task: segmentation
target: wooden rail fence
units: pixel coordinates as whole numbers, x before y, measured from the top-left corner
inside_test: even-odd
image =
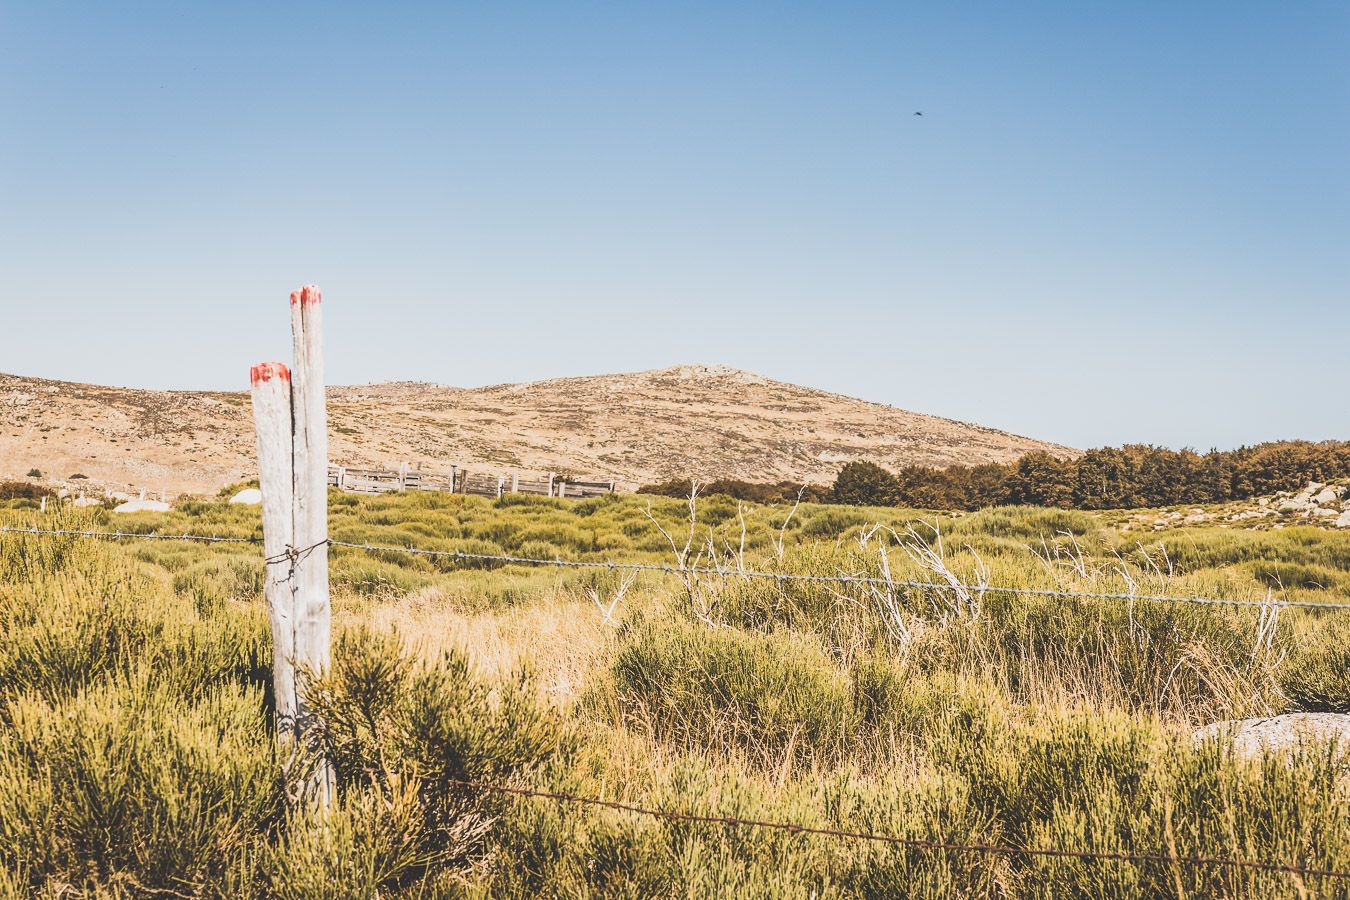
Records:
[[[431,491],[495,497],[510,493],[521,493],[564,498],[582,499],[615,492],[615,481],[568,478],[552,473],[538,478],[523,478],[519,473],[501,474],[469,471],[452,465],[449,472],[426,472],[403,461],[397,469],[366,469],[333,465],[328,466],[328,485],[345,491],[368,493]]]

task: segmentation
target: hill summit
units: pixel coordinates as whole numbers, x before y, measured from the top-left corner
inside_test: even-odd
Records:
[[[829,483],[844,462],[866,458],[888,467],[1006,462],[1035,449],[1069,457],[1072,449],[981,426],[913,412],[784,382],[725,365],[685,365],[656,370],[466,388],[411,382],[329,387],[331,459],[352,466],[393,466],[405,458],[435,471],[452,463],[478,471],[555,472],[616,478],[623,487],[683,477]],[[205,493],[254,474],[252,418],[247,392],[142,391],[0,374],[0,478],[20,479],[36,468],[46,481],[123,489],[143,488],[168,494]]]

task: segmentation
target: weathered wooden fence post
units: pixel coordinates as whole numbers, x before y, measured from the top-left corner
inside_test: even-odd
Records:
[[[268,608],[274,647],[273,671],[277,735],[284,745],[295,741],[298,700],[295,676],[295,626],[294,589],[289,552],[293,545],[293,454],[291,374],[283,363],[273,362],[252,366],[250,373],[264,533],[264,553],[268,561],[265,573],[265,597]]]
[[[303,674],[324,675],[329,669],[331,616],[327,544],[327,481],[328,449],[323,355],[321,294],[317,286],[307,285],[290,294],[294,360],[292,375],[294,454],[294,546],[298,552],[295,560],[296,661]],[[305,789],[319,806],[326,806],[333,800],[335,775],[326,760],[317,767]],[[304,700],[303,680],[298,689],[297,729],[301,737],[313,727]]]
[[[329,668],[331,611],[328,590],[327,519],[328,461],[320,296],[318,287],[306,286],[290,295],[295,365],[290,372],[282,363],[263,363],[250,370],[257,441],[260,488],[263,495],[264,549],[268,561],[265,588],[274,639],[274,682],[279,740],[291,746],[304,741],[315,727],[305,697],[305,677],[324,674]],[[322,808],[333,802],[336,778],[330,764],[323,759],[302,777],[303,798]]]

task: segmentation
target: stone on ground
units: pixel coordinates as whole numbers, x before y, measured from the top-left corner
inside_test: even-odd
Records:
[[[1208,724],[1195,731],[1192,736],[1196,742],[1217,738],[1230,741],[1235,752],[1243,756],[1259,756],[1262,752],[1292,749],[1300,745],[1335,740],[1343,747],[1350,749],[1350,714],[1334,713],[1293,713],[1268,717],[1224,721]]]
[[[167,502],[143,499],[137,499],[124,502],[113,508],[113,512],[123,513],[142,512],[161,512],[170,510],[170,506]]]

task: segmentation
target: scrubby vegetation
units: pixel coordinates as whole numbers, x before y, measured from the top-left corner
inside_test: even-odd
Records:
[[[0,501],[19,500],[39,500],[43,497],[53,496],[55,492],[48,488],[36,483],[13,481],[0,481]]]
[[[828,488],[818,485],[803,485],[788,481],[773,483],[761,483],[732,479],[715,479],[699,485],[700,492],[706,496],[719,495],[757,503],[791,502],[799,497],[808,502],[829,502],[833,493]],[[686,479],[672,479],[660,483],[642,486],[637,493],[679,498],[687,498],[691,489],[691,481]]]
[[[940,468],[909,466],[892,473],[870,462],[846,463],[837,478],[830,498],[839,503],[973,510],[996,505],[1021,504],[1096,510],[1226,502],[1300,488],[1309,482],[1350,479],[1350,443],[1338,441],[1320,442],[1286,441],[1202,454],[1143,445],[1092,449],[1073,459],[1061,459],[1042,451],[1027,454],[1014,463]]]
[[[1270,607],[1222,607],[1008,595],[990,586],[1327,602],[1350,602],[1350,535],[1308,526],[1263,531],[1181,526],[1137,541],[1101,513],[1013,506],[933,519],[910,509],[745,503],[723,496],[687,501],[612,496],[577,502],[513,495],[497,501],[433,494],[368,497],[331,494],[331,536],[356,543],[595,561],[688,562],[725,575],[633,574],[333,548],[334,668],[315,688],[325,753],[336,765],[340,803],[326,818],[298,812],[270,724],[268,631],[257,546],[0,534],[0,897],[657,897],[680,896],[882,897],[1340,896],[1348,885],[1322,876],[1164,862],[1070,859],[921,848],[737,826],[704,825],[470,789],[465,780],[569,793],[682,812],[759,819],[960,844],[1226,857],[1350,871],[1343,758],[1334,746],[1247,760],[1217,741],[1192,743],[1191,729],[1208,721],[1293,710],[1350,711],[1350,613]],[[257,509],[207,501],[117,521],[122,530],[259,536]],[[112,513],[11,500],[0,523],[104,529]],[[862,583],[742,578],[740,570],[874,578]]]

